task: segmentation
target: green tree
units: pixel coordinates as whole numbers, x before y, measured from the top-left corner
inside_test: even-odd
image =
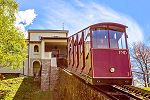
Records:
[[[22,64],[26,57],[27,49],[25,39],[25,37],[21,31],[15,27],[15,25],[16,17],[15,17],[18,10],[18,5],[15,0],[0,0],[0,66],[3,67],[7,67],[16,68],[21,67]]]

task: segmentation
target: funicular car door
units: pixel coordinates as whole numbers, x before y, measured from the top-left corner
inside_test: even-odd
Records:
[[[94,78],[100,78],[108,76],[109,69],[108,69],[110,62],[110,55],[109,48],[108,35],[108,31],[103,29],[101,30],[94,30],[92,33],[92,50],[91,48],[92,59],[93,75]]]
[[[125,39],[126,39],[125,34],[124,32],[115,31],[113,30],[109,30],[110,47],[110,69],[109,69],[111,73],[110,74],[111,77],[116,77],[120,78],[118,77],[124,78],[122,77],[127,77],[131,76],[130,71],[130,67],[129,56],[128,52],[129,54],[127,47]]]

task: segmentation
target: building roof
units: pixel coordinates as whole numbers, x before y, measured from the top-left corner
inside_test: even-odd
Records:
[[[31,29],[33,30],[28,30],[28,32],[35,33],[39,32],[40,33],[44,33],[42,32],[47,33],[52,32],[56,33],[54,32],[58,33],[61,32],[61,33],[65,32],[63,33],[68,33],[70,31],[66,30],[48,30],[36,29]]]

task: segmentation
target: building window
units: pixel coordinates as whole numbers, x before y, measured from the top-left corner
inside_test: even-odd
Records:
[[[35,45],[34,48],[34,52],[39,52],[39,48],[38,45]]]

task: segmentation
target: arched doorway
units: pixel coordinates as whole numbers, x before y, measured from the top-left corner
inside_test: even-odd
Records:
[[[33,64],[33,73],[34,77],[41,76],[41,66],[39,61],[34,61]]]

